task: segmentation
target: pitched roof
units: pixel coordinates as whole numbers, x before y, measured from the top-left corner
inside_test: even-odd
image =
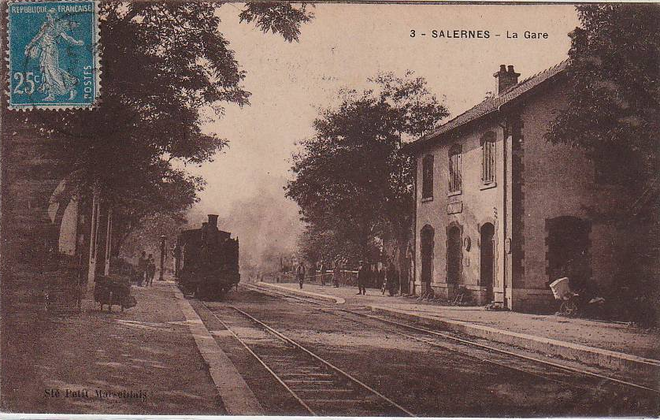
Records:
[[[479,119],[496,111],[502,106],[511,102],[562,72],[566,69],[569,60],[565,60],[560,63],[552,67],[534,75],[511,87],[501,94],[497,96],[485,99],[485,100],[461,114],[441,125],[432,132],[406,145],[406,149],[413,149],[421,147],[442,135],[450,132],[468,123]]]

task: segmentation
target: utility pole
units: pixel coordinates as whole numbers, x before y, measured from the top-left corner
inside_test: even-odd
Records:
[[[160,240],[161,238],[161,243],[160,268],[159,281],[164,281],[163,274],[164,267],[165,249],[165,243],[166,237],[165,235],[161,235]]]

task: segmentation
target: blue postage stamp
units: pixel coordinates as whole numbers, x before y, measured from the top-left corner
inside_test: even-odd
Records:
[[[71,1],[23,2],[18,1],[8,3],[9,76],[9,109],[57,109],[92,108],[98,103],[100,91],[98,10],[96,1]]]

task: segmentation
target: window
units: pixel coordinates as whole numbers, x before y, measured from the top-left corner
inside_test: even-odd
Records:
[[[422,199],[433,198],[433,177],[434,163],[434,159],[433,155],[428,155],[423,158],[422,179]]]
[[[449,193],[460,193],[462,186],[461,163],[461,145],[454,145],[450,148],[449,155]]]
[[[481,138],[482,156],[482,174],[481,178],[483,184],[491,184],[495,182],[495,143],[496,137],[493,132],[488,132]]]

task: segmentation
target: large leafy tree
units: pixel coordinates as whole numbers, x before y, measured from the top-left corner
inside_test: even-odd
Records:
[[[105,201],[111,202],[117,214],[118,235],[125,236],[143,220],[157,213],[169,214],[177,217],[196,201],[196,192],[204,185],[202,180],[185,174],[184,165],[209,162],[217,152],[227,145],[227,139],[203,133],[200,127],[208,118],[221,118],[225,104],[248,105],[250,94],[241,86],[246,74],[241,68],[221,31],[222,22],[217,12],[223,3],[201,2],[111,2],[100,4],[101,42],[93,48],[99,48],[102,59],[102,102],[95,110],[34,113],[29,118],[47,135],[55,135],[63,139],[63,155],[72,169],[71,183],[85,195],[99,186]],[[298,40],[301,25],[312,17],[304,5],[261,2],[257,4],[248,3],[240,15],[241,21],[252,23],[265,32],[279,33],[288,41]]]
[[[572,42],[567,73],[571,87],[569,91],[569,104],[555,119],[547,136],[550,141],[557,143],[568,143],[585,150],[608,180],[622,185],[637,198],[619,209],[616,214],[598,215],[614,219],[623,229],[648,233],[647,240],[628,244],[618,252],[620,267],[619,279],[614,286],[623,288],[615,292],[613,303],[621,302],[621,307],[638,321],[649,323],[657,320],[653,314],[659,303],[657,271],[660,206],[658,202],[660,163],[660,34],[657,27],[660,20],[660,7],[656,4],[592,4],[576,6],[581,25],[571,33]]]
[[[569,105],[557,116],[548,135],[549,140],[558,143],[569,143],[584,149],[618,181],[627,182],[630,187],[644,189],[656,178],[660,170],[660,33],[657,28],[660,17],[660,6],[653,4],[599,4],[576,6],[581,25],[571,33],[572,44],[569,52],[570,60],[567,72],[571,85],[569,93]]]
[[[437,121],[448,115],[447,110],[428,89],[426,81],[408,71],[404,77],[397,77],[392,74],[382,74],[370,81],[374,88],[361,92],[342,90],[339,105],[322,111],[314,123],[315,135],[302,143],[302,150],[293,157],[293,179],[287,185],[285,194],[299,204],[303,219],[309,225],[304,237],[304,249],[309,259],[332,258],[338,255],[351,258],[373,258],[377,239],[393,239],[404,249],[409,239],[413,209],[413,161],[399,150],[406,139],[418,137],[434,128]]]

